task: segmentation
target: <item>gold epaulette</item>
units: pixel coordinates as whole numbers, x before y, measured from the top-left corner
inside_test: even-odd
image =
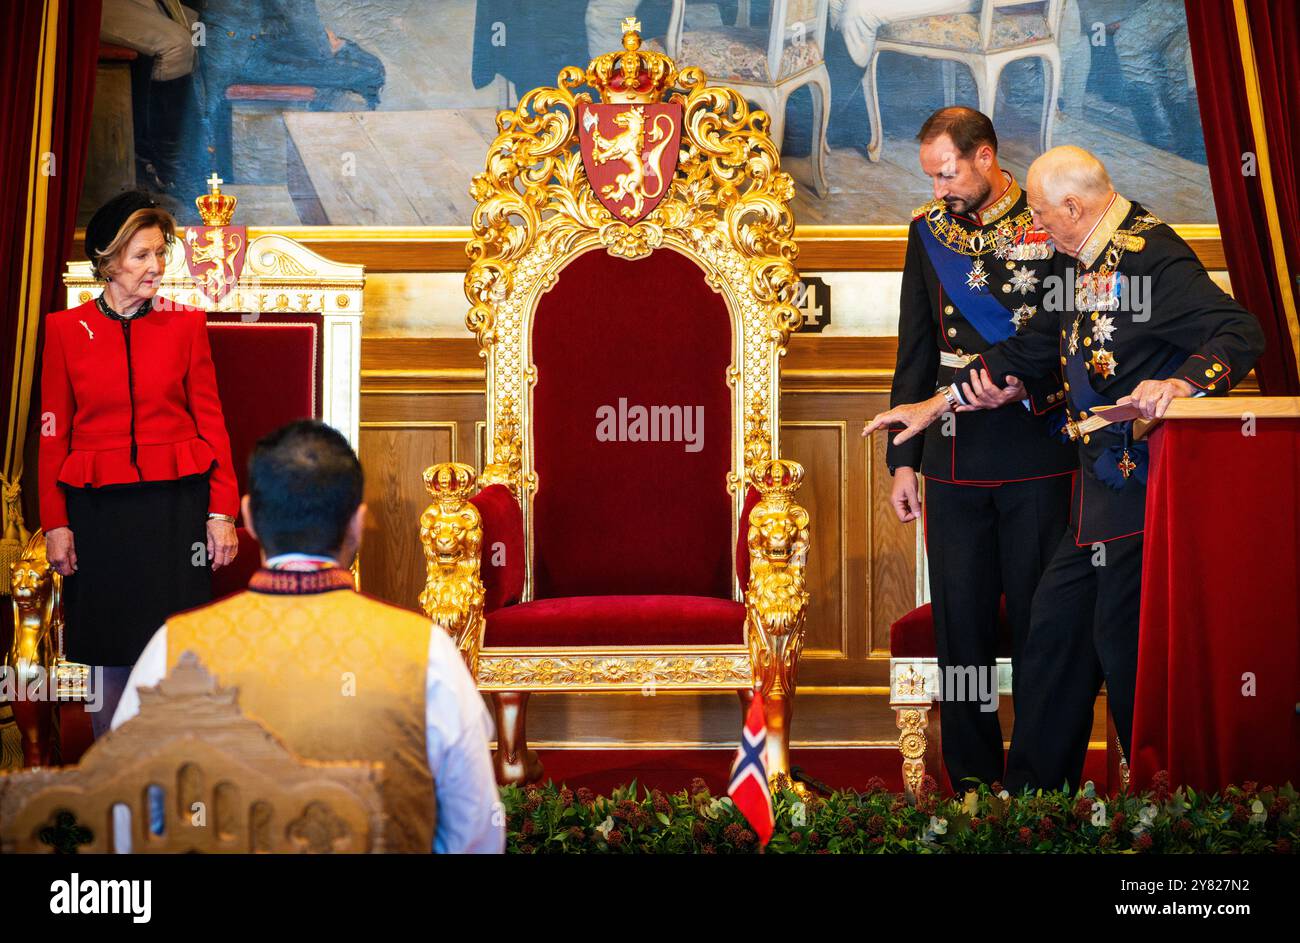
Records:
[[[924,204],[913,211],[912,218],[914,220],[925,216],[934,209],[940,207],[946,208],[945,202],[941,199],[934,199]]]
[[[1123,230],[1117,230],[1112,238],[1113,243],[1121,249],[1127,252],[1139,252],[1144,249],[1146,242],[1144,237],[1136,235],[1131,231]]]
[[[1138,234],[1163,224],[1162,220],[1153,214],[1147,212],[1135,218],[1132,225],[1127,229],[1117,230],[1111,239],[1122,251],[1140,252],[1145,248],[1146,239]]]

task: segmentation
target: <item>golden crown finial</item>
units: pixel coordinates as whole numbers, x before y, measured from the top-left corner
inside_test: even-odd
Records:
[[[472,496],[477,476],[472,466],[462,463],[440,463],[424,469],[423,478],[427,492],[439,503],[459,503]]]
[[[786,459],[777,458],[759,461],[750,468],[750,480],[765,498],[793,495],[800,488],[804,475],[804,468],[797,462]]]
[[[237,197],[232,194],[222,193],[220,187],[224,181],[214,172],[207,180],[209,192],[196,198],[195,202],[204,225],[215,226],[230,225],[237,203]]]
[[[653,49],[642,49],[641,23],[636,17],[628,17],[622,21],[623,38],[621,51],[608,53],[592,60],[587,71],[587,81],[600,91],[602,100],[607,103],[653,103],[663,100],[668,89],[677,78],[677,71],[673,59]]]

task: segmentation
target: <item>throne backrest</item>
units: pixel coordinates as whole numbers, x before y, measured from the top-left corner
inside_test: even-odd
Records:
[[[669,57],[641,48],[636,23],[625,23],[624,50],[560,72],[556,86],[527,92],[516,109],[498,114],[498,136],[470,190],[477,201],[465,288],[472,307],[467,319],[488,362],[487,453],[481,483],[506,483],[523,506],[527,554],[526,599],[568,595],[673,594],[740,598],[734,564],[747,472],[755,462],[778,456],[779,358],[797,325],[791,182],[767,133],[768,119],[730,88],[709,86],[700,69],[678,69]],[[585,83],[599,91],[601,103],[574,89]]]

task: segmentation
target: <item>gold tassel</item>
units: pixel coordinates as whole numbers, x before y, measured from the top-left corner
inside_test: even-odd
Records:
[[[22,769],[24,765],[24,756],[22,735],[10,704],[4,703],[0,705],[0,771],[9,771]]]
[[[0,474],[0,498],[3,514],[3,537],[0,537],[0,596],[11,596],[10,576],[12,564],[20,558],[30,535],[25,528],[21,508],[21,488],[19,483],[11,483],[5,475]]]

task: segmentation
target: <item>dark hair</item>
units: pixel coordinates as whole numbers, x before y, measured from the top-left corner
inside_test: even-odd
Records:
[[[939,109],[926,119],[917,135],[917,141],[924,143],[945,134],[951,139],[961,157],[968,157],[982,144],[989,144],[996,155],[998,148],[997,137],[991,120],[981,112],[964,106],[954,106]]]
[[[364,479],[359,459],[341,433],[318,420],[297,420],[259,439],[249,460],[250,510],[257,536],[267,556],[291,552],[324,555],[334,554],[343,544],[348,523],[362,501]]]

